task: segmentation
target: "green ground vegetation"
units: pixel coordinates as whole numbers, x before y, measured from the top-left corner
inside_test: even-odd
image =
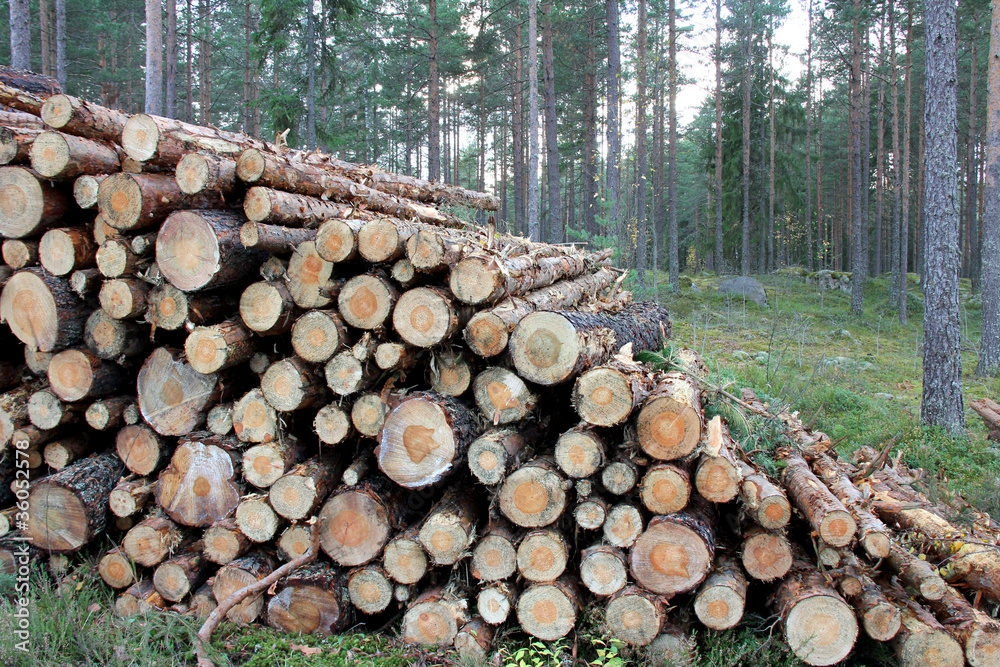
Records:
[[[783,440],[774,422],[743,414],[719,393],[749,386],[775,407],[796,409],[810,427],[828,432],[843,456],[863,445],[879,446],[893,439],[892,454],[927,471],[924,490],[935,497],[960,492],[974,505],[996,516],[1000,507],[996,491],[1000,477],[1000,453],[985,440],[985,429],[972,411],[967,414],[969,437],[955,438],[919,426],[921,382],[921,303],[918,289],[911,284],[910,323],[902,327],[888,301],[888,277],[869,281],[863,318],[849,315],[849,295],[835,290],[822,291],[796,274],[760,277],[770,301],[767,307],[717,292],[718,277],[695,276],[676,294],[662,288],[666,277],[660,273],[658,298],[670,309],[674,320],[672,346],[694,347],[709,365],[708,409],[725,415],[746,450],[777,473],[770,451]],[[99,665],[103,667],[193,665],[191,639],[198,629],[192,619],[158,612],[141,619],[119,619],[112,614],[115,596],[100,581],[95,565],[103,545],[72,558],[69,572],[56,577],[40,569],[35,577],[31,655],[14,652],[11,596],[0,597],[0,664],[15,666]],[[384,632],[355,630],[335,637],[288,636],[264,627],[241,628],[223,624],[213,637],[213,652],[225,663],[247,667],[382,666],[464,664],[454,653],[427,652],[400,644],[391,620]],[[536,641],[513,629],[499,636],[494,664],[531,667],[577,665],[616,667],[651,664],[645,656],[608,639],[602,630],[599,605],[584,610],[578,633],[552,645]],[[738,629],[723,633],[695,630],[695,665],[706,667],[781,667],[801,664],[786,651],[775,618],[767,616],[766,598],[772,587],[752,583],[749,596],[751,611]],[[966,399],[1000,396],[1000,380],[973,377],[980,319],[978,300],[963,284],[962,315]],[[892,665],[896,663],[889,648],[861,638],[848,665]],[[672,617],[683,617],[690,600],[678,598]],[[0,579],[0,591],[10,594],[13,581]]]

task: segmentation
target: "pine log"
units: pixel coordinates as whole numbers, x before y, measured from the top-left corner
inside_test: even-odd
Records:
[[[72,204],[70,196],[62,189],[56,187],[35,172],[26,167],[0,167],[0,235],[4,238],[22,238],[35,235],[61,221],[71,209]]]
[[[665,619],[666,605],[662,599],[636,586],[630,586],[612,595],[605,608],[605,620],[612,636],[631,646],[647,646],[660,634]]]
[[[212,192],[221,198],[232,195],[242,186],[236,176],[236,160],[207,153],[187,153],[177,163],[175,171],[175,179],[179,188],[183,193],[192,195],[207,191]]]
[[[14,126],[2,122],[2,116],[0,116],[0,165],[23,165],[29,162],[32,143],[43,131],[40,127]]]
[[[644,402],[637,418],[638,441],[643,450],[651,457],[662,460],[673,460],[685,457],[692,453],[701,440],[703,430],[700,389],[695,379],[682,373],[671,372],[661,375]]]
[[[186,294],[172,285],[165,283],[152,289],[147,296],[147,320],[157,328],[173,331],[179,329],[188,321],[195,325],[201,325],[223,319],[231,313],[229,300],[224,294],[214,293],[204,293]]]
[[[200,548],[192,546],[158,565],[153,576],[153,582],[156,589],[164,599],[177,603],[198,587],[207,574],[207,563]]]
[[[467,456],[469,468],[480,482],[490,486],[501,483],[509,472],[519,467],[527,446],[530,433],[513,427],[493,428],[474,440],[469,447]]]
[[[243,452],[242,465],[243,477],[247,482],[260,489],[267,489],[306,457],[306,448],[303,443],[291,436],[285,436],[279,440],[260,444],[250,447]]]
[[[890,599],[900,610],[900,629],[891,641],[902,667],[960,667],[965,664],[965,657],[961,646],[935,618],[930,612],[893,586],[883,586]]]
[[[16,271],[26,267],[38,265],[39,261],[39,243],[35,240],[28,240],[8,239],[3,242],[2,247],[2,256],[5,263],[12,269]]]
[[[357,234],[357,242],[358,252],[365,261],[376,263],[393,262],[405,256],[407,240],[420,230],[434,227],[410,221],[378,216],[364,222]]]
[[[115,278],[136,275],[149,264],[149,253],[142,255],[133,251],[130,240],[123,237],[112,237],[102,242],[96,252],[95,259],[96,265],[102,275],[106,278]]]
[[[478,312],[470,319],[464,330],[464,339],[475,353],[484,357],[496,356],[507,348],[510,333],[525,316],[538,310],[550,310],[569,309],[588,300],[595,294],[611,285],[615,279],[615,275],[609,268],[602,268],[595,273],[557,282],[552,285],[529,292],[520,297],[507,297],[489,309]]]
[[[237,591],[264,578],[274,570],[276,564],[271,556],[261,552],[251,552],[246,555],[232,561],[221,568],[215,576],[212,590],[216,599],[222,601]],[[226,618],[238,625],[248,625],[258,618],[264,608],[264,592],[249,596],[227,612]]]
[[[37,378],[43,378],[47,377],[47,368],[53,354],[49,352],[43,352],[36,350],[31,350],[28,346],[24,346],[24,354],[25,364],[27,371]]]
[[[43,235],[39,244],[39,260],[43,268],[54,276],[65,276],[76,270],[94,266],[96,247],[84,227],[52,229],[48,231]]]
[[[856,523],[853,517],[842,504],[812,472],[804,459],[798,454],[789,451],[785,457],[784,482],[790,497],[822,540],[835,547],[844,547],[854,540],[856,529]]]
[[[112,588],[119,589],[130,587],[137,579],[136,568],[122,547],[114,547],[103,555],[98,565],[98,572],[105,583]]]
[[[218,403],[210,409],[206,417],[206,428],[211,432],[219,436],[228,435],[233,429],[232,416],[233,406],[232,402]]]
[[[251,493],[242,498],[237,506],[234,517],[241,532],[253,542],[258,543],[266,543],[272,541],[284,521],[276,513],[269,503],[267,495]]]
[[[453,486],[428,512],[419,532],[419,540],[433,565],[453,565],[459,560],[471,545],[476,533],[476,506],[475,497],[468,491]]]
[[[246,247],[281,254],[293,252],[298,245],[302,243],[316,241],[316,230],[291,228],[254,222],[246,222],[240,229],[240,241]]]
[[[803,561],[797,561],[792,572],[782,583],[774,595],[773,604],[781,619],[786,640],[794,654],[809,665],[831,665],[845,659],[854,646],[858,632],[858,626],[853,610],[827,582],[815,568]]]
[[[287,633],[329,635],[342,631],[351,621],[352,616],[346,584],[343,574],[328,564],[313,562],[296,570],[281,581],[276,594],[269,600],[267,614],[268,624]]]
[[[341,289],[337,300],[340,313],[346,323],[357,328],[369,330],[377,328],[385,324],[399,299],[399,293],[389,278],[381,273],[357,275],[348,280]],[[428,314],[433,318],[433,313]]]
[[[297,245],[289,261],[286,273],[286,278],[288,289],[297,306],[304,308],[323,308],[334,302],[345,285],[343,280],[333,278],[333,264],[321,258],[317,253],[315,242],[307,240]]]
[[[239,235],[242,220],[232,211],[178,211],[169,215],[159,230],[156,242],[156,262],[164,278],[180,290],[188,292],[229,285],[240,281],[249,276],[267,256],[263,251],[245,248],[240,242]]]
[[[43,123],[40,118],[31,113],[27,113],[11,109],[0,110],[0,125],[8,126],[12,128],[24,128],[39,129],[43,128]]]
[[[983,398],[970,401],[970,406],[981,418],[989,433],[988,438],[995,442],[1000,441],[1000,405],[988,398]]]
[[[88,348],[97,358],[108,361],[114,361],[148,354],[152,342],[142,326],[138,322],[114,319],[104,309],[95,309],[85,323],[84,340]]]
[[[661,463],[650,466],[647,470],[639,486],[640,490],[640,497],[645,507],[654,514],[668,514],[682,510],[687,504],[692,492],[690,474],[684,466],[666,463]]]
[[[337,396],[349,396],[360,392],[370,387],[378,379],[379,371],[375,364],[359,362],[348,349],[333,356],[324,366],[325,383]],[[318,391],[322,391],[322,383],[318,387]],[[320,397],[326,397],[321,392]]]
[[[624,588],[628,582],[628,572],[624,552],[618,548],[605,544],[596,544],[583,550],[581,554],[579,570],[581,581],[590,591],[596,595],[604,597],[612,595]]]
[[[201,622],[205,622],[211,614],[218,606],[211,588],[211,583],[215,583],[213,579],[209,579],[206,583],[202,584],[192,595],[189,601],[188,608],[188,612]]]
[[[396,488],[382,478],[374,478],[357,485],[335,490],[324,504],[319,514],[321,547],[334,561],[343,566],[356,566],[366,564],[378,556],[396,528],[406,519],[402,515],[403,503]]]
[[[66,94],[59,93],[47,97],[40,110],[41,119],[50,127],[71,134],[92,139],[120,143],[122,133],[129,116],[121,111],[104,107]]]
[[[244,442],[262,443],[277,440],[279,436],[279,426],[276,412],[266,400],[260,388],[255,388],[246,394],[234,405],[232,415],[233,429],[238,438]]]
[[[92,224],[92,230],[95,241],[99,246],[109,239],[122,236],[121,232],[108,224],[102,215],[98,212],[95,217]],[[100,191],[98,185],[98,197]]]
[[[655,376],[636,363],[615,360],[607,364],[587,371],[580,375],[574,386],[573,397],[574,405],[582,420],[597,426],[614,426],[622,423],[643,404],[655,384]]]
[[[573,515],[576,525],[585,530],[597,530],[602,528],[607,518],[609,507],[608,503],[603,499],[597,496],[590,496],[580,498],[574,508]]]
[[[66,429],[60,429],[46,430],[40,429],[31,424],[27,424],[13,431],[11,436],[11,440],[18,449],[36,450],[34,451],[29,451],[29,455],[35,460],[29,464],[29,468],[36,468],[40,466],[42,462],[42,454],[41,450],[43,445],[66,433]],[[19,446],[18,443],[27,443],[23,446]]]
[[[73,349],[60,352],[51,358],[48,369],[48,377],[51,390],[62,400],[70,402],[94,398],[111,394],[123,387],[126,379],[126,372],[119,366],[101,359],[88,350],[82,349]]]
[[[491,522],[477,542],[472,552],[470,571],[473,577],[480,581],[487,582],[494,582],[507,579],[515,573],[517,564],[516,544],[519,540],[519,536],[515,532],[513,527],[504,521],[492,517]]]
[[[517,603],[517,619],[523,630],[529,634],[544,641],[553,641],[566,636],[575,626],[578,613],[582,606],[578,588],[572,579],[564,578],[554,582],[534,584],[526,588],[520,596]]]
[[[248,551],[252,543],[239,529],[234,518],[229,517],[218,521],[209,527],[205,532],[203,540],[205,557],[211,562],[221,565],[227,564],[238,558]]]
[[[349,218],[356,210],[350,205],[263,187],[255,186],[248,189],[243,202],[244,212],[249,221],[279,225],[286,227],[317,228],[330,219]]]
[[[618,458],[605,466],[601,472],[601,481],[604,488],[614,495],[622,496],[629,493],[635,487],[639,480],[639,468],[632,460],[624,458]]]
[[[405,342],[418,347],[429,348],[448,340],[460,330],[472,315],[472,310],[455,303],[447,291],[440,287],[425,286],[408,290],[400,296],[392,314],[393,328]]]
[[[791,544],[783,533],[775,531],[767,531],[757,526],[747,531],[744,536],[741,552],[741,562],[748,575],[757,580],[764,581],[771,581],[783,578],[789,571],[793,564],[793,554]]]
[[[72,463],[81,459],[90,454],[94,448],[88,437],[81,436],[70,436],[53,440],[45,444],[43,455],[45,464],[55,472],[63,469]]]
[[[313,429],[321,443],[331,445],[336,445],[346,441],[353,431],[350,415],[344,408],[335,403],[331,403],[318,410],[313,421]]]
[[[117,484],[109,496],[109,507],[114,515],[120,517],[127,517],[135,515],[147,505],[154,495],[157,482],[146,478],[124,480]]]
[[[777,530],[783,528],[791,518],[791,507],[783,489],[772,482],[762,473],[741,460],[738,460],[742,478],[740,486],[740,499],[750,515],[761,527],[770,530]]]
[[[430,646],[446,647],[452,645],[460,627],[468,621],[467,602],[438,588],[425,591],[410,605],[403,617],[401,634],[404,642]]]
[[[192,330],[185,342],[185,355],[190,366],[196,371],[204,375],[208,375],[237,365],[247,361],[257,349],[258,340],[238,317],[214,325],[197,327]]]
[[[393,195],[381,192],[324,169],[299,162],[290,162],[276,155],[252,148],[241,153],[237,161],[237,176],[247,183],[308,196],[329,198],[384,214],[406,219],[414,218],[433,224],[447,223],[451,220],[433,208],[420,205]]]
[[[128,555],[135,563],[147,567],[152,567],[162,562],[176,548],[180,545],[183,539],[183,533],[175,523],[158,513],[148,517],[128,531],[124,538],[122,545]]]
[[[293,325],[291,332],[291,340],[292,346],[298,356],[307,361],[315,363],[322,363],[327,361],[342,347],[349,344],[352,339],[339,313],[331,310],[311,310],[300,316]]]
[[[31,423],[40,429],[51,429],[77,422],[83,409],[81,405],[63,402],[55,394],[48,390],[41,390],[32,394],[28,400],[28,417]]]
[[[652,518],[630,552],[630,569],[635,581],[649,591],[665,595],[672,595],[693,590],[704,580],[712,566],[715,550],[715,536],[705,507],[694,507],[685,512]]]
[[[297,357],[290,357],[271,364],[261,378],[261,390],[268,403],[278,411],[288,412],[316,406],[323,403],[328,395],[325,389],[323,379],[316,367]]]
[[[325,499],[338,480],[341,472],[340,468],[328,454],[311,458],[295,466],[270,486],[269,493],[270,502],[278,514],[290,520],[300,520],[312,515],[321,502]]]
[[[316,231],[315,244],[317,252],[324,260],[335,263],[349,261],[357,258],[357,234],[363,223],[363,219],[341,219],[334,218],[326,220]]]
[[[78,177],[74,180],[73,189],[74,200],[81,209],[96,209],[98,200],[99,185],[108,176],[105,174],[85,174]]]
[[[890,545],[890,529],[866,508],[864,495],[838,467],[832,458],[825,454],[821,454],[812,460],[813,469],[816,474],[853,515],[857,522],[859,541],[867,554],[875,560],[888,557]]]
[[[571,478],[580,479],[592,476],[605,464],[606,448],[603,438],[593,428],[586,424],[581,424],[561,434],[555,443],[554,457],[557,464],[564,473]]]
[[[139,371],[137,383],[138,405],[143,417],[150,426],[162,435],[180,435],[192,432],[204,423],[206,411],[218,400],[219,394],[216,376],[199,374],[175,352],[167,348],[158,348],[147,359]]]
[[[473,385],[473,392],[478,406],[484,417],[495,425],[520,421],[528,416],[534,409],[539,397],[531,392],[520,378],[508,369],[501,367],[488,367],[477,375]],[[585,476],[591,473],[570,476]]]
[[[726,426],[718,415],[708,422],[702,449],[702,453],[696,468],[694,483],[699,495],[713,503],[725,503],[734,499],[739,493],[742,474],[741,468],[733,452],[734,444]]]
[[[892,639],[900,629],[901,623],[901,614],[899,608],[888,599],[880,586],[869,577],[864,574],[860,575],[861,586],[860,591],[852,591],[849,596],[842,587],[841,591],[854,608],[857,616],[861,621],[866,634],[876,641],[886,642]]]
[[[540,258],[530,253],[513,257],[499,258],[491,254],[479,254],[465,257],[452,268],[449,285],[456,297],[463,302],[472,305],[496,302],[505,297],[518,296],[550,285],[561,280],[574,278],[601,266],[611,254],[606,251],[594,255],[568,254]]]
[[[10,442],[15,431],[28,421],[28,401],[30,396],[46,387],[46,383],[42,380],[34,380],[17,386],[5,393],[0,395],[0,449],[4,448]]]
[[[716,562],[714,569],[699,589],[694,602],[694,610],[700,622],[708,628],[719,631],[735,627],[742,619],[746,603],[747,591],[747,580],[736,560],[726,557],[720,557]]]
[[[112,454],[103,454],[83,459],[33,484],[28,494],[27,523],[24,535],[32,545],[40,549],[61,553],[73,552],[103,532],[106,526],[108,496],[121,475],[121,464]]]
[[[1000,623],[989,615],[973,606],[959,591],[949,586],[941,599],[932,602],[928,605],[938,619],[955,639],[962,645],[967,663],[972,667],[996,666],[1000,661]]]
[[[150,289],[149,284],[140,280],[125,278],[105,281],[100,291],[99,298],[102,309],[115,319],[131,319],[142,315],[146,309],[146,297]]]
[[[404,257],[395,261],[392,265],[390,273],[393,280],[400,284],[405,289],[415,287],[421,282],[420,277],[410,261]]]
[[[638,304],[614,314],[571,311],[541,311],[529,314],[520,321],[512,333],[509,344],[511,356],[519,375],[525,380],[544,385],[552,385],[571,379],[589,368],[605,362],[626,345],[631,343],[633,353],[661,348],[663,339],[670,335],[670,323],[666,310],[654,304]]]
[[[351,409],[351,423],[361,436],[378,439],[385,419],[389,411],[389,407],[379,394],[371,393],[365,393],[356,398]]]
[[[118,148],[114,145],[53,131],[46,131],[37,136],[31,144],[30,155],[32,169],[42,176],[54,180],[72,180],[81,175],[106,174],[118,171],[121,166],[121,156]]]
[[[429,371],[431,388],[442,395],[458,397],[464,394],[472,386],[474,369],[470,362],[469,356],[456,348],[445,347],[432,352],[432,360],[429,365]],[[417,360],[422,348],[406,347],[413,352],[412,359]]]
[[[547,582],[557,580],[565,571],[568,563],[570,547],[561,533],[550,529],[537,529],[528,532],[519,543],[517,550],[517,563],[518,571],[523,578],[532,582]]]
[[[383,370],[395,370],[404,371],[415,365],[421,358],[422,350],[400,343],[388,342],[379,344],[376,349],[375,358],[376,365]],[[442,375],[439,370],[438,375]]]
[[[216,445],[192,440],[179,443],[168,466],[160,475],[156,493],[157,503],[172,519],[185,526],[208,526],[230,515],[238,505],[240,497],[239,487],[234,483],[235,469],[232,453]]]
[[[270,148],[267,144],[240,133],[229,132],[210,127],[204,127],[168,118],[147,114],[133,114],[122,129],[121,143],[129,157],[138,162],[150,165],[173,168],[188,153],[201,151],[234,158],[247,146]]]
[[[147,174],[113,173],[100,183],[98,194],[98,209],[105,222],[115,229],[127,232],[153,228],[164,222],[170,214],[181,209],[203,209],[220,208],[226,204],[214,193],[205,192],[194,195],[182,193],[173,177],[165,174]],[[189,250],[202,250],[197,246],[191,246]]]
[[[915,591],[925,600],[939,600],[947,593],[948,585],[931,565],[917,556],[911,553],[896,543],[891,543],[890,552],[886,560],[890,567],[898,576],[903,585]]]
[[[396,535],[385,547],[383,558],[383,565],[388,576],[398,583],[406,585],[415,584],[422,579],[428,571],[430,565],[427,553],[424,549],[419,537],[420,531],[419,526],[413,526]]]
[[[630,503],[620,503],[609,509],[602,527],[605,540],[613,546],[621,548],[629,548],[633,546],[643,532],[643,518],[637,506]]]
[[[348,573],[348,590],[352,604],[361,612],[367,614],[376,614],[386,610],[393,600],[394,588],[384,569],[376,565],[370,565],[357,568]]]
[[[150,579],[140,579],[119,596],[115,603],[115,614],[123,619],[147,614],[154,610],[161,610],[166,608],[167,604],[156,590]]]
[[[416,392],[408,395],[387,416],[382,429],[378,454],[379,468],[391,479],[404,488],[419,489],[434,484],[463,462],[467,447],[476,435],[477,427],[471,411],[456,399],[438,395],[433,392]]]
[[[566,491],[569,485],[557,470],[555,463],[548,459],[540,458],[528,462],[509,475],[504,481],[499,492],[499,507],[504,516],[517,525],[530,528],[547,526],[553,523],[562,515],[567,503]]]
[[[473,664],[481,664],[486,662],[495,636],[496,629],[490,625],[483,617],[474,617],[459,628],[454,640],[454,645],[459,655],[465,660],[474,661]]]
[[[91,311],[71,290],[65,280],[52,276],[42,269],[28,268],[16,273],[4,284],[0,299],[0,319],[8,325],[16,337],[30,349],[45,352],[54,352],[79,343],[83,337],[84,324]]]
[[[275,544],[279,558],[287,562],[301,556],[307,552],[311,544],[311,528],[308,524],[300,523],[291,523],[283,532]]]

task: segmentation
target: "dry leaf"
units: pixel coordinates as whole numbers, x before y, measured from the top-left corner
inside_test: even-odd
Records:
[[[293,644],[289,645],[291,650],[300,652],[305,655],[316,655],[322,653],[324,649],[317,647],[312,647],[304,645]]]

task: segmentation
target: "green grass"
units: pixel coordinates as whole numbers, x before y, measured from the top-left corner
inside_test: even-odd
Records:
[[[934,496],[960,492],[976,507],[1000,514],[1000,454],[985,441],[985,431],[977,415],[968,411],[969,437],[955,438],[920,426],[918,417],[921,389],[921,300],[912,285],[910,323],[902,327],[888,304],[888,279],[869,281],[864,317],[849,314],[849,295],[839,292],[821,293],[798,277],[761,276],[768,293],[769,307],[717,294],[718,277],[695,276],[692,283],[700,289],[667,294],[661,273],[659,296],[673,315],[673,344],[697,348],[710,367],[707,412],[723,414],[734,433],[763,466],[778,471],[770,453],[783,437],[774,422],[742,414],[712,388],[734,391],[748,386],[773,405],[798,411],[808,425],[829,434],[843,455],[863,445],[878,446],[895,437],[893,453],[929,472],[923,489]],[[87,554],[75,556],[70,576],[57,587],[46,573],[36,572],[32,621],[33,654],[14,653],[10,596],[0,596],[0,665],[59,667],[67,665],[166,666],[193,664],[190,640],[198,628],[192,620],[172,614],[155,613],[143,619],[122,620],[112,614],[115,594],[104,587],[96,573],[96,555],[104,544]],[[463,664],[454,653],[429,652],[402,645],[394,628],[383,633],[353,630],[335,637],[289,636],[264,627],[240,628],[223,624],[213,637],[213,650],[234,665],[308,667],[323,665],[374,666]],[[516,630],[505,630],[497,639],[498,665],[516,664],[515,655],[529,665],[568,664],[575,654],[578,664],[617,666],[650,664],[643,653],[609,642],[601,626],[600,603],[592,603],[582,614],[578,631],[559,644],[538,648],[529,637]],[[788,653],[774,620],[751,613],[736,630],[719,633],[695,629],[696,664],[705,667],[783,667],[802,664]],[[978,397],[1000,398],[1000,380],[973,378],[980,327],[978,301],[963,288],[963,359],[966,401]],[[889,648],[862,638],[847,665],[895,665]],[[772,587],[754,584],[750,589],[759,610]],[[691,605],[684,596],[673,601],[672,618]],[[0,580],[0,592],[9,592],[11,582]]]

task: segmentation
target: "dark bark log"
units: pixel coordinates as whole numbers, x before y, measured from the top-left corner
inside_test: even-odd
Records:
[[[352,616],[346,582],[342,573],[328,564],[312,563],[295,571],[283,580],[275,595],[269,600],[267,615],[269,625],[285,632],[307,634],[330,635],[340,632],[350,624]]]
[[[153,228],[157,227],[173,213],[181,209],[207,209],[224,207],[226,203],[213,193],[204,192],[191,196],[182,192],[173,177],[163,174],[114,173],[100,183],[98,194],[98,209],[105,222],[116,229],[127,232]]]
[[[162,274],[172,285],[185,292],[189,292],[229,285],[240,281],[249,276],[267,256],[263,251],[245,248],[239,241],[239,232],[243,221],[232,211],[179,211],[167,217],[158,234],[156,244],[156,260]]]
[[[62,181],[71,180],[83,175],[106,174],[118,171],[121,167],[121,151],[116,145],[90,140],[59,132],[47,131],[37,136],[32,143],[30,151],[31,166],[40,175],[49,179]]]
[[[48,126],[61,131],[90,139],[118,143],[121,139],[121,134],[128,119],[128,115],[122,111],[111,109],[65,94],[57,94],[47,97],[40,110],[41,118]]]

